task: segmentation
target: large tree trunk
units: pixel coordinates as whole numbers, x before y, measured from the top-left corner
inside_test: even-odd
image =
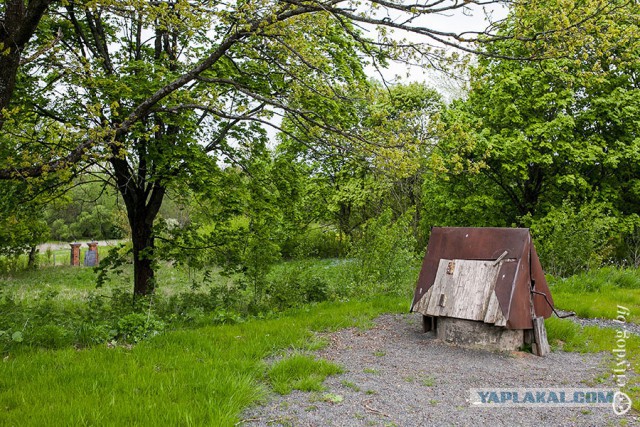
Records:
[[[131,231],[133,250],[134,284],[134,294],[138,296],[153,294],[155,288],[154,267],[154,250],[153,225],[163,201],[166,190],[165,186],[157,182],[149,183],[143,178],[144,174],[133,175],[133,171],[124,159],[112,158],[111,163],[113,167],[117,187],[124,202]]]
[[[147,193],[142,188],[138,188],[137,195],[134,200],[128,203],[124,200],[127,207],[129,222],[131,227],[133,251],[134,283],[134,294],[138,296],[148,295],[154,292],[155,288],[154,253],[155,247],[153,233],[153,224],[161,206],[166,189],[162,185],[155,183],[149,197],[144,197]]]
[[[134,295],[148,295],[154,292],[155,286],[155,278],[153,266],[154,242],[152,232],[152,226],[153,220],[150,225],[145,221],[141,224],[131,224],[132,231],[134,282]]]

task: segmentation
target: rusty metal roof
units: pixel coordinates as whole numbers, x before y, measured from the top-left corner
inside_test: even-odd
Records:
[[[502,262],[495,284],[495,293],[508,329],[529,329],[533,328],[531,308],[531,284],[533,280],[535,291],[545,293],[551,304],[554,304],[542,268],[528,229],[522,228],[477,228],[433,227],[417,284],[411,309],[412,312],[418,302],[434,284],[439,266],[441,260],[496,260],[502,256],[514,262]],[[535,315],[547,318],[552,314],[552,308],[541,295],[533,295],[533,306]]]

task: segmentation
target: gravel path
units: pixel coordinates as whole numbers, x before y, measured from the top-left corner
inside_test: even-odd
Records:
[[[555,352],[543,359],[527,353],[498,353],[453,347],[435,340],[431,334],[421,333],[421,315],[406,315],[383,315],[376,320],[376,326],[369,330],[347,329],[325,335],[330,344],[316,355],[332,360],[345,368],[346,373],[328,378],[325,382],[327,390],[321,393],[294,392],[286,396],[273,396],[264,406],[254,407],[244,415],[241,425],[250,426],[520,426],[595,426],[640,425],[638,414],[628,414],[622,417],[616,416],[611,407],[585,408],[482,408],[469,406],[469,388],[508,387],[543,387],[562,388],[607,387],[613,384],[600,384],[593,380],[610,372],[609,355]]]
[[[578,324],[582,326],[596,326],[602,328],[626,329],[629,332],[640,336],[640,324],[630,323],[623,323],[613,320],[609,319],[597,318],[583,318],[575,316],[571,316],[567,318]],[[570,312],[560,311],[558,312],[562,315],[568,314]]]

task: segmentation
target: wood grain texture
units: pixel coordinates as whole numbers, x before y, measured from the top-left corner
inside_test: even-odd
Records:
[[[497,277],[502,261],[496,265],[494,261],[463,260],[457,259],[453,260],[441,259],[438,268],[434,284],[415,306],[414,310],[428,316],[449,317],[470,320],[481,321],[502,326],[506,325],[506,320],[503,315],[494,291]],[[452,260],[455,268],[450,268]]]

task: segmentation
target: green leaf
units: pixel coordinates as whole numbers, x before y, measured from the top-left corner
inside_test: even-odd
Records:
[[[18,331],[17,331],[12,334],[12,340],[15,342],[23,342],[23,336],[22,332]]]

